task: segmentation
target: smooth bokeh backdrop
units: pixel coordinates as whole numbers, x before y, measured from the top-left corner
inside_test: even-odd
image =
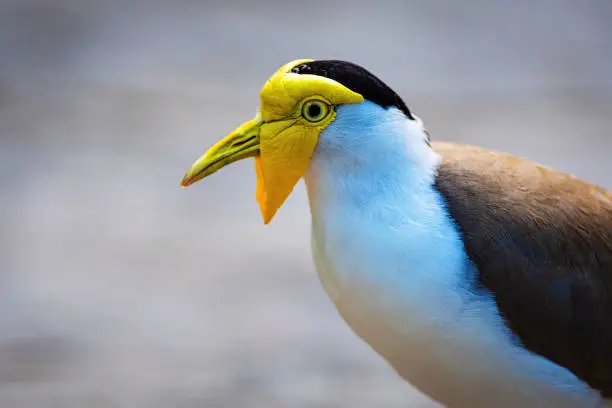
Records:
[[[404,382],[342,322],[320,285],[310,259],[308,202],[301,184],[270,226],[263,226],[254,197],[255,181],[252,160],[238,163],[187,190],[178,189],[181,176],[204,149],[255,113],[260,85],[282,64],[297,57],[349,59],[367,67],[390,85],[425,122],[434,139],[464,142],[522,155],[612,189],[612,4],[609,0],[425,1],[186,1],[0,0],[0,407],[215,407],[434,407]]]

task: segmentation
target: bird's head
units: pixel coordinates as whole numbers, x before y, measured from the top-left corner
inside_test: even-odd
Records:
[[[384,107],[396,107],[412,120],[412,115],[400,97],[375,76],[359,66],[348,62],[332,60],[302,60],[290,61],[267,80],[260,93],[261,105],[256,117],[242,124],[212,147],[194,163],[184,176],[180,186],[186,187],[212,174],[227,164],[254,156],[257,179],[256,196],[265,223],[268,224],[307,170],[321,134],[336,118],[338,106],[349,104],[359,104],[367,100]]]

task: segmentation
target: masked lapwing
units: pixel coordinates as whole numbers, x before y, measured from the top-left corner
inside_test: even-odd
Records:
[[[513,407],[588,408],[608,405],[612,396],[612,194],[604,189],[524,159],[471,146],[431,142],[423,123],[385,83],[357,64],[334,60],[296,60],[281,67],[265,84],[260,92],[261,106],[255,118],[243,124],[211,148],[187,172],[181,184],[185,187],[240,159],[254,157],[257,179],[256,196],[265,223],[269,222],[300,179],[305,179],[312,220],[312,251],[319,278],[346,323],[403,377],[431,398],[449,407],[482,408]]]

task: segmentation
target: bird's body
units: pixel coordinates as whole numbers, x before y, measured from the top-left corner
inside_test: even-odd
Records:
[[[302,176],[306,182],[312,218],[312,251],[319,278],[341,315],[356,333],[392,365],[399,374],[430,397],[450,407],[481,408],[547,407],[554,408],[594,408],[612,405],[612,330],[612,194],[601,188],[519,158],[468,146],[431,142],[421,122],[392,90],[363,68],[346,62],[299,60],[282,67],[262,88],[260,114],[211,148],[184,177],[183,185],[191,184],[232,161],[255,155],[258,180],[257,196],[265,222],[269,221]]]
[[[410,121],[396,111],[388,111],[367,102],[359,105],[348,105],[341,108],[348,111],[322,132],[309,169],[305,176],[312,214],[312,243],[316,269],[327,292],[343,317],[356,333],[372,346],[407,380],[433,398],[449,406],[468,407],[598,407],[601,397],[565,368],[525,349],[517,335],[507,328],[496,304],[495,295],[479,285],[479,272],[465,251],[460,232],[446,207],[446,197],[435,188],[446,152],[455,152],[447,161],[474,148],[447,144],[429,146],[420,135],[419,123]],[[371,124],[360,123],[359,134],[352,133],[353,116],[375,118]],[[335,147],[345,145],[345,136],[356,149],[337,151]],[[372,134],[385,134],[383,143]],[[489,164],[494,165],[499,160],[491,156]],[[495,170],[482,167],[482,173]],[[361,146],[374,141],[374,146]],[[523,166],[533,167],[526,161]]]

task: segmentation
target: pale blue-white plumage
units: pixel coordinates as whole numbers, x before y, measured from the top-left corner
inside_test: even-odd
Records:
[[[602,403],[598,395],[566,369],[524,349],[506,328],[491,294],[475,288],[473,277],[476,272],[464,250],[459,232],[446,210],[444,202],[433,186],[440,158],[428,145],[421,121],[409,119],[396,109],[386,109],[367,101],[360,104],[338,106],[336,119],[322,132],[309,169],[305,177],[312,214],[312,248],[317,270],[323,285],[347,323],[406,379],[433,398],[452,407],[548,407],[552,408],[597,407]]]

